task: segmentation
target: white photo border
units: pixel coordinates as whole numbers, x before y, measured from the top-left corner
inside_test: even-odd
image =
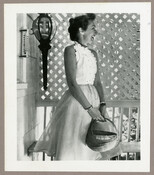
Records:
[[[5,96],[5,166],[5,171],[52,171],[63,172],[67,171],[74,172],[150,172],[150,126],[151,87],[151,3],[149,2],[118,3],[111,3],[106,3],[34,3],[4,4],[4,56]],[[17,24],[16,17],[17,13],[89,13],[140,13],[140,39],[141,43],[140,48],[140,56],[141,64],[140,62],[141,82],[140,88],[141,90],[140,106],[141,112],[141,124],[142,128],[141,133],[141,161],[70,161],[53,161],[49,162],[37,161],[17,161],[17,95],[16,88],[17,90],[16,79],[17,67],[16,63],[17,55],[16,22]]]

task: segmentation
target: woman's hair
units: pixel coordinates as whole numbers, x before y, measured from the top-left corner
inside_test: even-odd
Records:
[[[73,41],[78,41],[78,36],[79,28],[81,28],[85,31],[87,28],[89,24],[89,21],[91,21],[95,20],[96,17],[95,14],[91,13],[87,13],[86,15],[78,16],[74,18],[72,18],[69,20],[70,26],[69,25],[68,31],[70,35],[70,39]]]

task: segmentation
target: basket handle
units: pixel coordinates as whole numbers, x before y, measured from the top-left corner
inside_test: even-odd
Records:
[[[107,122],[107,120],[112,123],[112,124],[116,130],[117,134],[118,132],[118,131],[113,121],[112,121],[108,118],[104,117],[104,120],[100,120],[92,119],[94,121]]]

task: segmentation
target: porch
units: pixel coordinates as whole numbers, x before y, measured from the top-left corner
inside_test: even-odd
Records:
[[[97,19],[97,26],[100,34],[96,39],[92,47],[97,51],[99,58],[101,80],[106,94],[107,110],[110,118],[116,125],[120,134],[121,146],[124,154],[113,156],[112,160],[140,160],[140,80],[140,20],[138,14],[98,14]],[[43,86],[43,82],[41,53],[38,48],[38,44],[39,44],[34,36],[27,33],[27,37],[26,41],[27,45],[26,52],[26,57],[20,57],[18,52],[17,62],[18,72],[18,153],[18,160],[41,160],[46,161],[55,159],[48,157],[44,154],[40,153],[33,153],[33,147],[50,119],[58,101],[67,89],[63,59],[63,51],[66,45],[71,44],[67,33],[68,21],[69,18],[78,14],[52,14],[57,26],[56,34],[51,43],[51,49],[48,55],[48,89],[44,91]],[[20,46],[20,30],[23,26],[27,29],[31,28],[33,20],[37,17],[37,14],[18,14],[18,46]]]

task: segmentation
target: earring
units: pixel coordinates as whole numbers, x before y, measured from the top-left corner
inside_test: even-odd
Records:
[[[80,34],[83,35],[84,35],[84,33],[81,28],[79,28]]]

